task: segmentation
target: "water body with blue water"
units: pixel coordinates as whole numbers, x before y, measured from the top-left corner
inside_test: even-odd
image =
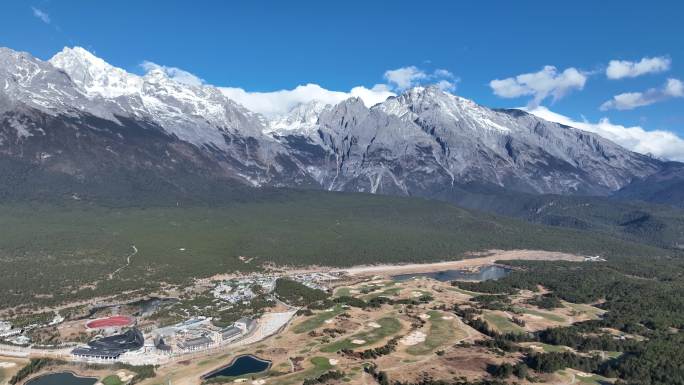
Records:
[[[93,385],[97,382],[97,378],[85,377],[79,377],[72,373],[66,372],[60,373],[54,373],[42,375],[33,379],[29,380],[25,385]]]
[[[496,265],[488,265],[476,271],[458,270],[446,270],[422,273],[415,273],[395,275],[390,278],[396,281],[404,281],[418,277],[428,277],[442,282],[453,281],[478,281],[497,280],[510,274],[511,269]]]
[[[270,368],[271,364],[271,361],[264,360],[252,355],[243,355],[237,357],[227,366],[214,371],[202,377],[205,380],[218,377],[233,377],[262,372]]]

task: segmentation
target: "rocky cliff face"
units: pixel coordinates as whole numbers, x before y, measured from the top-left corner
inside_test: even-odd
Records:
[[[350,99],[338,105],[321,110],[317,122],[304,127],[294,127],[290,130],[281,129],[275,135],[300,161],[319,172],[313,177],[325,188],[335,190],[359,191],[428,196],[457,184],[488,184],[528,193],[585,194],[606,195],[635,179],[649,175],[659,169],[661,162],[629,151],[594,134],[542,120],[519,110],[492,110],[465,99],[444,92],[435,87],[416,87],[399,96],[367,109],[359,100]]]

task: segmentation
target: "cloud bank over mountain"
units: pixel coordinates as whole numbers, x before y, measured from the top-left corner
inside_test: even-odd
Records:
[[[580,121],[571,118],[554,112],[543,106],[529,109],[521,108],[543,119],[578,128],[587,131],[595,133],[620,145],[628,149],[639,153],[652,155],[658,158],[663,159],[680,161],[684,162],[684,139],[671,132],[662,130],[646,130],[639,126],[635,126],[627,127],[622,125],[611,123],[608,118],[603,118],[597,122],[593,123],[586,120]]]

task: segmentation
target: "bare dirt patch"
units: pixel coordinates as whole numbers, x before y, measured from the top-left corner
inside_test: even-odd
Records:
[[[372,274],[387,275],[401,274],[405,273],[432,272],[442,270],[457,269],[462,270],[492,264],[497,261],[514,260],[544,260],[559,261],[559,260],[580,262],[584,260],[584,257],[565,253],[534,250],[511,250],[509,251],[491,250],[487,256],[451,261],[446,261],[434,263],[416,264],[404,264],[361,266],[334,270],[336,271],[344,271],[351,275],[368,275]]]

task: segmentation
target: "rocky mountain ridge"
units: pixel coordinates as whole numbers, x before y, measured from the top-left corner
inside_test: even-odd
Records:
[[[157,176],[162,185],[181,186],[190,193],[197,185],[224,181],[259,187],[291,187],[429,197],[451,200],[466,185],[488,185],[508,190],[534,194],[607,195],[660,171],[665,163],[625,149],[597,135],[547,121],[518,110],[493,110],[434,87],[416,87],[369,108],[353,97],[334,106],[315,102],[296,106],[289,114],[271,119],[248,110],[226,97],[216,86],[179,83],[158,68],[140,76],[115,67],[79,47],[65,49],[46,62],[23,53],[0,47],[0,159],[25,171],[54,174],[81,184],[96,183],[110,175],[129,180],[140,174]]]

